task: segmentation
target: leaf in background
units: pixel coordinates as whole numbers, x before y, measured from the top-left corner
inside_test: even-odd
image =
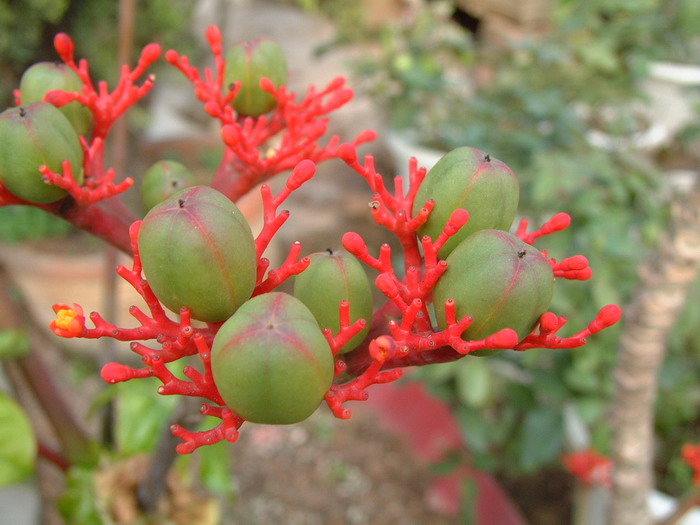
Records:
[[[491,388],[491,372],[486,360],[478,358],[464,359],[460,361],[456,378],[458,395],[461,401],[467,405],[477,408],[483,407],[489,400]]]
[[[95,471],[79,467],[74,467],[69,472],[66,478],[66,489],[58,501],[57,505],[58,509],[65,521],[65,525],[110,525],[114,523],[103,508],[97,496],[95,485]]]
[[[201,461],[200,465],[199,476],[205,487],[209,490],[221,495],[235,497],[234,491],[231,455],[232,448],[228,443],[224,442],[214,446],[201,447],[198,452]],[[213,418],[206,418],[201,427],[202,430],[211,428],[221,422]]]
[[[20,329],[8,329],[6,330],[0,330],[0,360],[5,359],[10,359],[20,357],[27,354],[30,349],[30,342],[24,330]]]
[[[11,398],[0,390],[0,435],[3,439],[0,439],[0,486],[18,482],[23,480],[33,473],[35,463],[37,446],[35,434],[30,422],[23,409]]]
[[[173,408],[177,400],[175,396],[168,396],[154,395],[157,389],[158,380],[146,380],[117,384],[113,388],[119,388],[118,409],[118,421],[116,434],[119,451],[127,455],[131,455],[143,452],[150,452],[153,448],[169,418]]]
[[[553,460],[561,453],[564,431],[564,423],[561,411],[555,408],[541,407],[527,414],[524,421],[520,435],[519,446],[519,466],[526,471],[533,470]]]

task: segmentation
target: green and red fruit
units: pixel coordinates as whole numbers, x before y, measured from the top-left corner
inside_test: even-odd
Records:
[[[348,301],[350,305],[350,319],[351,323],[361,318],[367,321],[365,328],[348,342],[342,349],[342,354],[357,347],[365,338],[369,330],[373,311],[371,286],[366,273],[360,262],[351,254],[343,250],[329,251],[310,254],[311,263],[308,268],[295,277],[294,295],[306,305],[313,314],[321,328],[330,328],[336,335],[340,329],[339,304],[343,301]]]
[[[290,295],[280,292],[274,292],[257,296],[243,304],[233,316],[222,325],[214,340],[212,351],[212,370],[216,386],[223,399],[232,410],[250,422],[266,424],[292,424],[306,419],[317,409],[331,385],[334,374],[334,361],[330,347],[313,315],[302,302]]]
[[[22,103],[26,105],[35,102],[43,101],[46,93],[52,90],[60,90],[70,92],[81,92],[82,82],[76,73],[65,64],[49,62],[41,62],[33,65],[24,72],[21,78],[19,87],[21,94]],[[85,136],[89,131],[92,125],[92,114],[89,109],[75,100],[58,109],[69,119],[78,135]]]
[[[427,222],[419,229],[420,236],[427,235],[434,241],[439,236],[453,211],[459,208],[466,209],[470,215],[469,221],[440,249],[440,256],[444,258],[463,240],[476,231],[487,229],[508,230],[515,217],[519,199],[519,183],[513,171],[504,163],[491,157],[481,150],[470,147],[462,147],[453,150],[444,155],[427,174],[418,191],[413,212],[416,215],[430,198],[435,204]]]
[[[229,85],[237,81],[241,81],[241,88],[233,102],[233,107],[240,115],[256,117],[268,112],[275,108],[277,103],[275,97],[260,87],[260,79],[269,78],[277,89],[287,82],[288,74],[287,60],[282,49],[278,43],[269,39],[261,38],[251,41],[239,42],[228,48],[226,55],[226,69],[225,80]]]
[[[178,162],[169,160],[163,160],[157,162],[150,167],[144,175],[141,185],[140,191],[142,203],[145,211],[148,211],[158,204],[169,198],[174,194],[186,188],[197,185],[197,178],[182,164]]]
[[[195,186],[181,191],[154,207],[144,218],[138,237],[139,251],[145,275],[155,295],[170,310],[178,313],[183,306],[189,308],[193,318],[209,322],[219,322],[228,319],[251,295],[256,282],[257,264],[255,244],[249,225],[234,203],[221,193],[209,186]]]
[[[506,232],[495,230],[483,230],[473,234],[458,245],[447,258],[448,269],[437,283],[434,292],[435,312],[439,327],[446,328],[444,305],[447,299],[454,298],[458,320],[467,315],[472,316],[473,322],[463,335],[463,339],[472,340],[483,339],[505,328],[512,328],[518,335],[518,340],[522,340],[535,328],[541,315],[547,310],[553,296],[554,276],[550,262],[534,247],[525,243],[515,236]]]
[[[38,167],[45,165],[54,172],[60,173],[64,170],[62,164],[64,160],[70,161],[75,180],[81,184],[83,180],[83,151],[76,133],[67,118],[53,105],[43,102],[37,102],[26,106],[10,108],[0,114],[0,181],[11,193],[29,202],[45,204],[60,200],[67,195],[66,191],[57,186],[45,183]]]

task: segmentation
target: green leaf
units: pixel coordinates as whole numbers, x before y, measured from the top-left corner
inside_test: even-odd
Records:
[[[200,478],[206,488],[216,493],[223,495],[233,495],[233,477],[231,473],[231,448],[228,443],[224,442],[217,445],[203,447],[199,449],[198,454],[200,457]],[[221,422],[213,418],[205,418],[205,422],[201,425],[201,430],[209,429]]]
[[[543,407],[529,413],[525,418],[519,440],[519,465],[525,471],[531,471],[554,459],[561,453],[564,431],[564,423],[561,411],[553,408]]]
[[[120,452],[129,455],[145,452],[150,452],[156,444],[162,430],[166,424],[174,406],[177,401],[176,396],[162,396],[156,394],[159,383],[155,378],[153,381],[147,380],[124,383],[114,386],[119,390],[117,440]]]
[[[28,417],[20,406],[4,392],[0,391],[0,434],[2,438],[0,442],[0,486],[18,482],[32,474],[35,462],[37,446],[35,434]]]
[[[490,425],[485,419],[480,412],[469,407],[464,406],[460,406],[455,410],[462,433],[469,447],[473,452],[480,453],[486,452],[490,448],[491,442],[489,429]]]
[[[10,359],[20,357],[27,354],[30,349],[30,343],[25,331],[21,329],[9,329],[0,331],[0,360],[5,359]]]
[[[461,360],[456,376],[458,395],[461,401],[467,405],[477,408],[482,407],[487,403],[491,389],[491,372],[485,359],[475,358]]]
[[[76,467],[70,470],[66,479],[66,488],[57,505],[59,510],[67,525],[112,525],[113,521],[109,517],[107,512],[103,509],[98,497],[95,485],[94,470]]]

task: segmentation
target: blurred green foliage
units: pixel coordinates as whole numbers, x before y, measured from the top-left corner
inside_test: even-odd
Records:
[[[0,0],[0,108],[12,104],[12,90],[18,86],[20,76],[25,69],[35,62],[57,59],[53,46],[53,36],[59,32],[67,32],[76,42],[76,57],[89,59],[93,80],[103,79],[114,83],[120,71],[116,60],[118,16],[119,2],[112,0]],[[144,45],[151,42],[158,42],[166,49],[176,46],[180,52],[192,54],[196,49],[194,37],[188,30],[196,3],[189,0],[150,0],[139,3],[135,26],[133,64]]]

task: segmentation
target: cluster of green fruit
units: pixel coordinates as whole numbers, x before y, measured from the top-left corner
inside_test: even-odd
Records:
[[[212,350],[212,370],[219,393],[229,407],[246,420],[262,423],[293,423],[306,418],[316,409],[333,382],[335,357],[322,328],[337,334],[341,328],[340,302],[350,303],[350,324],[365,319],[363,329],[341,348],[341,354],[359,347],[367,336],[373,315],[371,284],[360,262],[344,250],[311,254],[309,266],[296,277],[293,295],[277,292],[255,295],[258,278],[258,256],[251,229],[233,201],[209,186],[200,186],[185,167],[169,160],[156,163],[143,178],[141,189],[146,215],[139,230],[138,245],[145,276],[159,301],[176,313],[186,306],[194,319],[215,324],[217,331]],[[448,327],[444,305],[449,298],[455,301],[457,317],[471,316],[473,321],[462,337],[475,341],[511,327],[521,340],[531,332],[551,301],[554,277],[550,262],[536,249],[507,232],[515,217],[519,194],[518,180],[508,167],[479,150],[465,147],[448,152],[427,175],[416,196],[414,215],[431,199],[435,206],[418,234],[437,239],[454,210],[469,210],[471,220],[443,245],[439,253],[449,266],[432,291],[433,312],[440,330]],[[0,181],[14,196],[39,205],[64,199],[66,191],[42,181],[39,165],[61,173],[63,161],[70,161],[76,182],[83,183],[83,150],[79,137],[90,133],[91,113],[76,101],[59,108],[42,101],[49,90],[81,91],[81,79],[67,66],[45,63],[32,66],[22,78],[20,89],[23,106],[0,113]],[[263,76],[279,87],[287,81],[286,58],[277,44],[265,39],[231,46],[226,55],[226,82],[239,88],[232,103],[238,115],[256,117],[274,109],[277,100],[259,85]]]
[[[244,217],[228,198],[208,186],[191,186],[168,197],[149,211],[139,229],[138,242],[143,271],[154,293],[165,306],[176,312],[187,306],[193,318],[210,323],[221,323],[212,347],[212,372],[219,392],[229,408],[250,422],[281,424],[299,422],[314,412],[334,381],[334,355],[321,329],[330,328],[335,335],[341,328],[339,304],[344,300],[350,304],[350,322],[366,319],[365,328],[341,349],[342,354],[358,347],[367,335],[373,311],[370,282],[360,262],[346,251],[328,251],[309,255],[310,265],[296,277],[293,295],[277,292],[253,296],[257,277],[257,258],[254,238]],[[512,328],[521,340],[531,332],[551,301],[554,277],[550,263],[538,250],[505,231],[514,220],[518,197],[518,182],[509,167],[473,148],[461,148],[448,153],[429,173],[419,191],[416,206],[431,199],[436,203],[432,214],[420,233],[437,238],[446,219],[456,208],[470,208],[472,220],[444,246],[440,254],[450,265],[433,290],[437,324],[444,330],[447,326],[443,308],[446,299],[455,299],[458,316],[473,316],[473,322],[463,336],[469,340],[482,339],[502,329]]]
[[[45,166],[54,173],[62,173],[64,160],[70,162],[73,176],[78,184],[82,184],[85,177],[83,170],[84,154],[79,137],[88,137],[93,124],[93,116],[89,109],[76,100],[58,108],[43,100],[48,91],[58,90],[82,93],[83,84],[81,79],[67,64],[42,62],[28,68],[21,78],[19,90],[22,105],[0,112],[0,182],[15,196],[33,204],[49,204],[65,198],[68,192],[55,185],[47,184],[39,171],[39,166]],[[230,46],[226,54],[226,72],[225,81],[227,85],[241,84],[232,104],[238,115],[256,117],[273,110],[276,105],[275,97],[260,87],[260,78],[268,78],[276,88],[286,83],[288,71],[285,55],[277,43],[266,38],[248,42],[241,42]],[[178,165],[174,174],[149,175],[144,193],[159,192],[159,186],[167,182],[174,189],[195,184],[191,177]],[[146,194],[147,210],[154,205],[154,200]]]
[[[51,90],[79,91],[82,83],[79,77],[65,65],[43,62],[32,66],[22,75],[20,87],[22,106],[11,108],[0,113],[0,181],[12,194],[31,203],[44,204],[55,202],[65,197],[67,192],[57,186],[44,183],[38,168],[44,164],[55,173],[63,172],[62,163],[69,160],[76,182],[83,183],[83,151],[79,138],[89,132],[92,120],[91,114],[88,109],[74,101],[60,108],[43,101],[45,94]]]

